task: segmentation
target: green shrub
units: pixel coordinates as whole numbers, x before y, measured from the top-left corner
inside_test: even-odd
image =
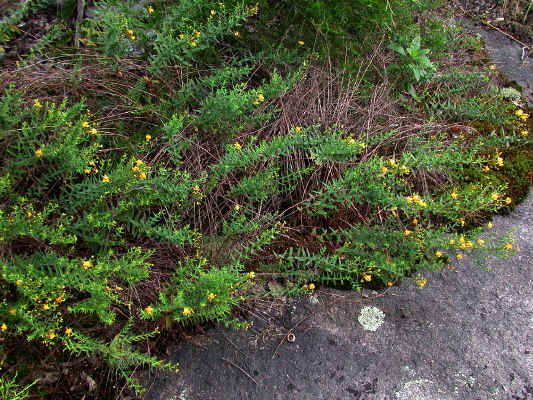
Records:
[[[478,241],[479,225],[491,214],[508,209],[516,201],[511,176],[517,173],[523,186],[528,168],[524,116],[515,114],[516,92],[491,88],[487,74],[456,71],[433,75],[435,66],[429,58],[429,46],[442,47],[445,39],[434,34],[439,26],[429,24],[424,41],[411,12],[431,5],[404,1],[276,2],[191,0],[140,4],[136,1],[101,0],[79,31],[87,55],[63,56],[61,67],[88,99],[51,101],[35,98],[23,83],[9,89],[0,99],[0,299],[2,338],[34,341],[81,356],[98,357],[138,391],[143,391],[131,374],[138,364],[173,369],[177,366],[142,351],[142,343],[156,339],[159,330],[213,321],[237,328],[250,327],[232,312],[247,298],[264,295],[260,273],[286,279],[288,292],[311,290],[319,283],[355,288],[388,286],[412,276],[422,288],[426,282],[419,271],[438,268],[468,252],[482,261],[490,255],[508,256],[513,246],[509,236]],[[403,112],[414,110],[408,118],[388,115],[398,111],[381,99],[390,90],[364,73],[355,81],[343,77],[312,83],[312,64],[318,57],[308,54],[311,44],[300,18],[310,18],[315,29],[341,39],[370,37],[387,34],[400,58],[396,67],[406,85],[417,85],[419,103],[402,98]],[[102,68],[102,83],[80,72]],[[351,54],[368,54],[370,45],[353,45]],[[45,85],[34,92],[51,99],[54,92]],[[278,20],[273,19],[279,7],[287,7]],[[46,39],[33,53],[45,53]],[[360,56],[352,62],[363,66]],[[347,119],[352,128],[341,125]]]
[[[35,100],[30,106],[23,104],[20,96],[9,90],[0,100],[0,125],[3,129],[1,182],[0,239],[3,248],[0,288],[4,301],[1,306],[3,335],[25,336],[29,341],[36,340],[49,344],[62,344],[76,354],[99,355],[110,361],[118,357],[128,366],[138,361],[154,366],[173,366],[133,350],[114,346],[117,341],[134,342],[154,335],[153,331],[139,335],[128,334],[129,329],[123,330],[109,343],[83,333],[95,324],[115,326],[124,324],[117,317],[116,309],[126,307],[131,317],[146,315],[149,305],[133,304],[120,295],[124,286],[129,287],[149,277],[151,249],[132,246],[132,241],[162,241],[175,246],[195,245],[195,234],[187,224],[180,224],[181,219],[195,201],[195,187],[202,181],[193,179],[187,172],[170,174],[165,168],[152,168],[140,159],[129,159],[126,154],[104,157],[105,140],[82,103],[69,107],[65,100],[60,106]],[[241,296],[219,296],[215,305],[197,311],[189,320],[220,319],[228,314],[230,304],[235,304]],[[216,293],[230,285],[240,282],[240,270],[237,266],[232,269],[220,269],[226,280],[211,279],[211,290]],[[203,280],[189,274],[188,291],[208,289]],[[199,277],[219,276],[213,268]],[[179,280],[168,284],[166,291],[174,290],[172,284],[181,285]]]

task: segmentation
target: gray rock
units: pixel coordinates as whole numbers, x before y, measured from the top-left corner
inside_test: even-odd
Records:
[[[472,27],[474,31],[480,34],[484,41],[487,52],[498,70],[503,72],[512,80],[522,87],[524,96],[528,103],[528,107],[533,107],[533,46],[530,45],[529,53],[518,43],[510,39],[501,33],[495,30],[490,30],[480,27]]]

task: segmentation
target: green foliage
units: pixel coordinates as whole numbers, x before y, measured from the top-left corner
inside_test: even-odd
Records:
[[[30,389],[38,382],[37,380],[21,389],[19,389],[19,386],[16,382],[16,375],[11,379],[5,376],[0,377],[0,399],[19,400],[23,400],[28,398]]]
[[[334,3],[322,0],[309,0],[303,2],[306,15],[313,21],[320,23],[320,28],[325,31],[338,31],[343,30],[347,32],[361,36],[371,32],[398,32],[407,27],[412,21],[412,12],[421,10],[431,6],[430,2],[407,1],[401,0],[388,1],[378,0],[364,0],[350,1],[342,0]]]
[[[436,69],[435,65],[430,60],[428,56],[430,49],[422,49],[420,36],[415,36],[409,46],[402,46],[396,43],[392,43],[388,46],[400,55],[400,64],[392,64],[388,67],[389,72],[398,72],[402,77],[409,93],[416,99],[417,97],[413,86],[413,82],[419,82],[430,77],[431,75]]]
[[[231,306],[243,300],[235,295],[247,281],[238,277],[243,267],[237,264],[222,268],[213,267],[206,271],[206,258],[200,259],[187,259],[179,264],[168,285],[160,294],[160,302],[154,306],[154,310],[144,311],[145,317],[155,318],[161,314],[165,315],[168,324],[174,321],[183,323],[202,322],[214,320],[239,328],[247,327],[247,324],[236,319],[228,320],[227,318],[231,310]]]

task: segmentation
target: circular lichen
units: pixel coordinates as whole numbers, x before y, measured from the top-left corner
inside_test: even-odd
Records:
[[[383,324],[385,315],[379,308],[372,306],[366,306],[362,308],[358,318],[359,323],[362,325],[363,329],[371,331],[375,331]]]

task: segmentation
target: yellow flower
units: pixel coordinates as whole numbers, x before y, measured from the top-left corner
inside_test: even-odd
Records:
[[[138,174],[140,171],[138,167],[132,167],[132,171],[134,174]]]
[[[457,257],[458,260],[462,260],[463,256],[461,253],[458,253],[456,257]]]
[[[193,312],[192,308],[188,307],[184,307],[183,311],[183,315],[185,316],[189,316],[193,314]]]
[[[148,7],[147,9],[149,14],[152,14],[154,12],[154,8],[152,6],[148,6]]]
[[[5,323],[2,323],[1,327],[1,331],[4,332],[7,330],[7,327]]]
[[[211,12],[210,10],[211,15],[215,15],[216,13],[216,11],[212,9]]]
[[[361,142],[360,144],[359,142],[359,146],[364,149],[365,148],[367,147],[366,144]]]
[[[304,41],[300,41],[302,40],[298,41],[298,43],[301,47],[302,46],[305,44]]]
[[[519,117],[523,115],[524,114],[523,110],[519,109],[517,110],[516,110],[514,114]]]
[[[474,246],[472,242],[471,241],[467,241],[466,243],[466,247],[468,248],[472,248]]]
[[[369,274],[363,274],[363,279],[368,282],[370,282],[372,278],[373,277]]]
[[[48,338],[51,340],[53,340],[54,339],[56,335],[55,334],[52,330],[49,330],[48,334]]]
[[[85,174],[90,174],[91,170],[89,168],[85,168],[84,171]]]
[[[528,119],[529,115],[530,114],[523,113],[521,117],[522,120],[525,121]]]
[[[96,135],[97,134],[97,130],[95,128],[91,128],[93,129],[90,129],[89,133],[92,135]]]
[[[460,220],[460,223],[462,227],[465,226],[465,221],[462,217]]]
[[[212,302],[216,296],[214,293],[209,293],[208,296],[207,295],[209,301]]]
[[[414,225],[418,225],[418,219],[416,218],[415,217],[412,221],[412,222]]]
[[[418,275],[415,279],[415,281],[420,289],[422,289],[427,283],[427,279],[420,275]]]
[[[106,183],[110,182],[110,178],[106,175],[104,175],[102,179],[103,182]]]
[[[478,238],[477,243],[481,246],[485,243],[483,239],[479,239]]]
[[[48,304],[44,304],[43,306],[43,310],[46,311],[48,311],[50,308]]]
[[[489,172],[490,171],[490,167],[489,166],[485,166],[484,169],[485,172]]]
[[[40,148],[35,151],[35,156],[39,158],[43,155],[43,153],[42,148],[41,150]]]
[[[257,95],[258,100],[261,102],[265,101],[264,100],[264,95],[260,93]]]
[[[457,199],[459,197],[458,193],[456,193],[455,191],[451,193],[451,197],[454,199]]]
[[[242,149],[242,147],[240,143],[237,142],[233,144],[233,146],[237,151],[238,149],[238,151]]]
[[[240,33],[237,31],[235,31],[234,34],[234,36],[238,38],[239,36],[240,38]]]
[[[466,243],[465,242],[465,240],[463,236],[462,235],[459,239],[459,242],[462,244]]]
[[[298,126],[296,126],[294,130],[295,130],[295,133],[300,133],[302,131],[302,127]]]
[[[508,205],[512,203],[512,201],[511,197],[506,197],[505,201]]]
[[[387,286],[391,287],[392,285],[393,287],[393,282],[392,281],[388,281],[387,284]]]
[[[522,136],[527,136],[529,132],[527,130],[523,130],[520,132]]]
[[[196,192],[200,191],[200,189],[198,185],[194,185],[196,186],[193,186],[192,190]]]
[[[196,47],[197,44],[196,41],[193,41],[190,43],[192,47]]]
[[[495,65],[490,65],[489,67],[489,71],[490,69],[491,71],[496,69]]]
[[[143,165],[143,161],[139,159],[135,161],[135,165],[138,167],[141,167],[139,166]]]
[[[93,169],[94,174],[96,174],[100,171],[96,168]]]
[[[179,38],[182,39],[184,38],[184,34],[179,34]]]
[[[490,221],[487,225],[488,228],[491,229],[493,228],[493,223],[491,222]]]
[[[153,308],[150,306],[148,306],[143,310],[147,313],[145,314],[151,315],[153,312]]]
[[[388,168],[384,166],[381,168],[382,173],[385,174],[388,172]]]
[[[16,282],[17,285],[21,285],[22,284],[22,280],[20,279],[19,278]]]
[[[354,139],[351,137],[350,137],[346,139],[347,143],[351,145],[354,145],[356,143],[355,139]]]
[[[235,211],[239,211],[240,209],[240,205],[239,204],[235,204],[234,209]]]
[[[512,243],[507,243],[505,246],[505,247],[507,250],[511,250],[513,247]]]
[[[131,29],[127,29],[126,31],[128,35],[132,36],[134,33],[135,32]]]
[[[400,168],[401,173],[405,174],[409,174],[410,172],[409,168],[407,166],[403,165]]]
[[[499,196],[500,195],[496,192],[494,192],[491,194],[491,198],[494,200],[498,200]]]
[[[455,243],[455,240],[454,239],[450,239],[449,243],[452,245],[456,244]]]
[[[36,108],[41,108],[42,106],[42,105],[38,99],[34,99],[33,107],[34,106]]]
[[[138,175],[138,178],[141,180],[145,180],[147,176],[146,173],[142,172]]]
[[[14,316],[16,315],[16,311],[14,309],[10,309],[9,312],[10,315]]]
[[[308,286],[309,290],[315,290],[315,285],[314,283],[310,283]]]
[[[66,334],[64,335],[70,336],[72,333],[72,328],[66,328],[64,332]]]
[[[94,167],[95,166],[95,162],[94,161],[90,161],[89,160],[88,165]]]
[[[150,142],[150,141],[152,138],[153,137],[149,134],[148,133],[145,137],[146,142]]]
[[[504,161],[502,157],[497,157],[497,164],[498,166],[502,166],[504,165]]]
[[[405,230],[404,233],[405,236],[408,236],[412,234],[413,232],[410,230]]]
[[[250,271],[248,274],[248,276],[250,279],[254,279],[255,277],[255,273],[254,271]]]
[[[89,128],[90,125],[89,124],[87,121],[83,121],[85,122],[82,122],[82,127],[85,128]]]
[[[438,257],[439,258],[443,256],[441,255],[443,255],[441,251],[437,251],[435,254],[437,258]]]
[[[87,260],[83,262],[82,265],[84,269],[89,269],[92,265],[91,261]]]

